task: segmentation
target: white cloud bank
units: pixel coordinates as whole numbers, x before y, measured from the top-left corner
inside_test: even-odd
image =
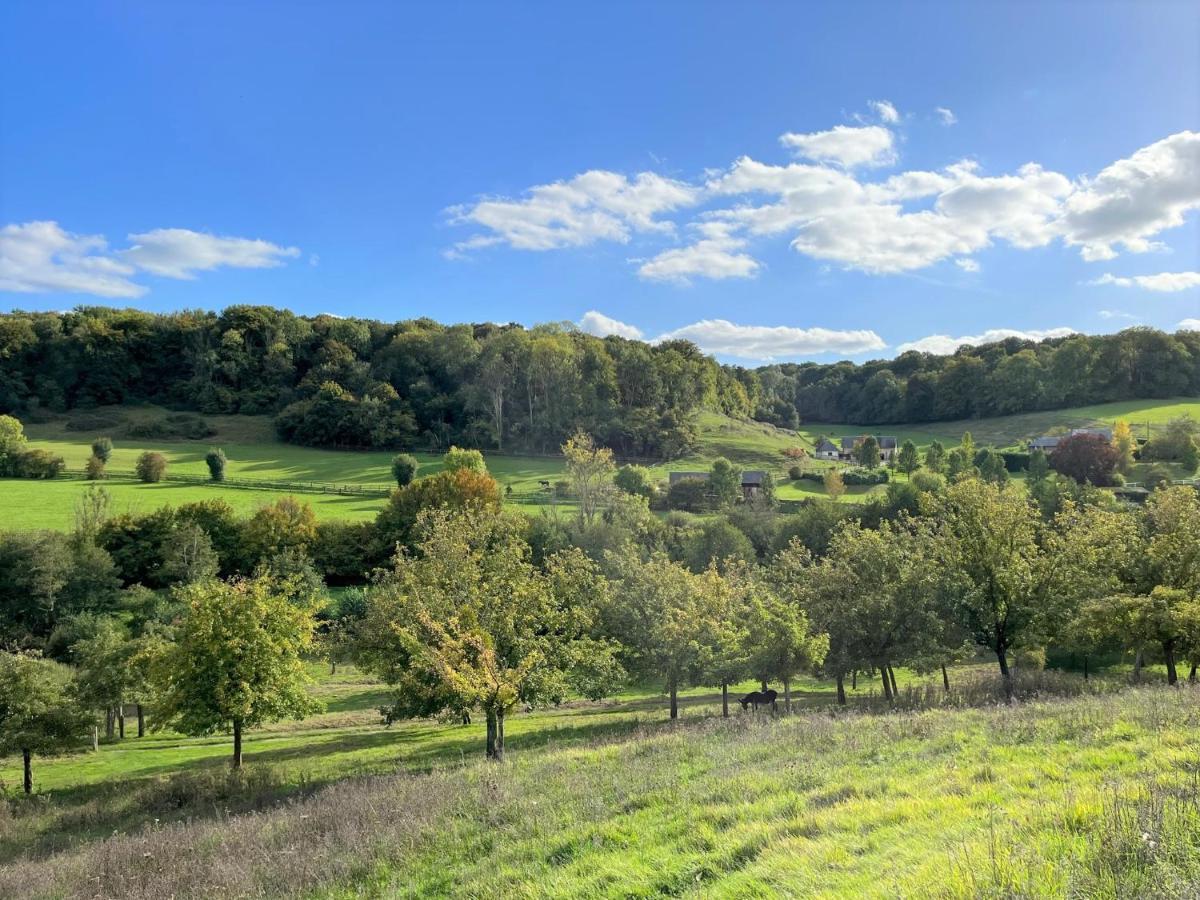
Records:
[[[276,246],[266,241],[216,236],[184,229],[163,229],[128,236],[133,246],[125,250],[111,251],[104,236],[67,233],[55,221],[37,221],[21,224],[9,224],[0,229],[0,290],[24,293],[62,292],[88,294],[113,298],[134,298],[144,295],[149,288],[130,279],[140,271],[177,279],[194,279],[195,273],[223,267],[260,268],[281,265],[285,259],[299,255],[298,248]]]
[[[941,355],[952,354],[960,347],[966,345],[977,346],[1016,337],[1025,340],[1038,341],[1048,338],[1065,337],[1075,333],[1075,329],[1064,327],[1040,330],[990,329],[979,335],[971,336],[953,337],[946,335],[931,335],[918,340],[901,344],[896,349],[897,355],[913,350],[920,352]]]
[[[787,235],[796,253],[876,275],[920,270],[950,260],[970,272],[970,256],[1000,241],[1023,250],[1057,243],[1078,248],[1085,261],[1111,259],[1120,251],[1139,253],[1162,248],[1157,235],[1184,222],[1187,214],[1200,207],[1200,133],[1183,131],[1144,147],[1102,169],[1096,176],[1067,176],[1031,161],[1010,173],[986,173],[972,160],[955,161],[936,171],[904,170],[883,178],[865,179],[860,170],[893,164],[897,160],[895,125],[902,117],[889,102],[871,104],[881,124],[839,125],[825,131],[783,134],[779,141],[799,159],[781,165],[744,156],[693,184],[644,171],[631,179],[616,172],[590,171],[566,181],[532,187],[522,199],[491,198],[451,210],[452,222],[477,226],[481,230],[451,248],[450,257],[499,243],[525,250],[546,250],[610,241],[628,243],[635,234],[648,238],[671,236],[686,223],[701,236],[692,245],[660,249],[657,255],[636,261],[640,278],[682,283],[693,277],[718,279],[752,277],[762,266],[753,256],[753,241]],[[672,220],[671,214],[694,207],[700,210],[690,222]],[[953,124],[954,114],[944,107],[935,110],[943,124]]]
[[[1177,292],[1200,286],[1200,272],[1187,272],[1165,273],[1124,277],[1107,273],[1089,283],[1093,285],[1110,285],[1128,288],[1134,287],[1157,292]]]
[[[1186,318],[1179,322],[1176,327],[1177,330],[1189,330],[1200,331],[1200,319],[1194,318]]]
[[[706,352],[750,360],[768,362],[779,358],[825,354],[853,355],[884,349],[888,346],[874,331],[866,330],[839,331],[817,327],[805,329],[787,326],[765,326],[739,325],[723,319],[699,321],[664,333],[652,339],[652,343],[674,340],[689,340]],[[632,339],[644,339],[644,332],[635,326],[619,321],[593,310],[584,314],[578,325],[584,332],[598,336],[617,335]]]

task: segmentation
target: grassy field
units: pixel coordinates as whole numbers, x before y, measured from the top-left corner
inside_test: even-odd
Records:
[[[110,418],[116,425],[92,432],[67,429],[70,418],[26,426],[31,445],[63,456],[71,470],[81,470],[90,453],[90,441],[100,433],[113,434],[115,447],[109,466],[114,472],[131,472],[139,454],[149,449],[166,455],[170,474],[206,476],[204,457],[210,446],[221,446],[229,457],[228,478],[334,485],[389,486],[391,453],[324,450],[287,445],[276,439],[268,416],[205,416],[218,434],[202,441],[158,441],[120,437],[127,425],[163,417],[164,411],[154,407],[125,407],[81,414]],[[699,419],[700,440],[696,451],[685,458],[651,466],[654,476],[665,481],[670,471],[707,469],[715,457],[725,456],[742,468],[764,468],[776,476],[779,499],[796,500],[824,497],[824,487],[812,481],[788,482],[785,474],[790,463],[781,451],[797,446],[809,449],[820,434],[836,438],[870,431],[896,435],[900,440],[911,439],[922,448],[935,438],[948,445],[958,443],[964,430],[971,430],[977,445],[1009,446],[1047,432],[1126,419],[1136,428],[1161,424],[1184,413],[1200,418],[1200,399],[1177,399],[1165,401],[1134,401],[1000,418],[916,426],[849,427],[808,423],[797,433],[705,412]],[[248,513],[290,491],[207,484],[163,483],[145,486],[128,477],[113,477],[106,482],[118,512],[140,512],[220,495],[241,513]],[[0,481],[0,515],[6,528],[69,528],[75,500],[87,484],[75,478],[52,482]],[[544,508],[539,482],[560,480],[564,474],[562,459],[487,454],[489,468],[504,488],[512,487],[515,508],[533,514]],[[372,519],[386,501],[384,497],[306,492],[299,494],[321,518]],[[437,471],[441,464],[437,454],[417,453],[421,476]],[[851,504],[884,487],[850,487],[841,501]]]
[[[329,708],[306,722],[276,725],[251,735],[244,778],[223,774],[229,738],[188,739],[166,734],[103,745],[101,751],[38,761],[34,771],[42,798],[0,803],[0,896],[649,896],[653,895],[887,897],[1063,896],[1186,897],[1200,888],[1200,692],[1150,687],[1113,693],[1116,682],[1045,673],[1046,684],[1071,685],[1074,697],[920,711],[921,699],[941,696],[940,686],[900,672],[909,711],[881,712],[871,687],[861,683],[850,709],[833,714],[831,684],[805,680],[790,718],[739,713],[724,722],[712,691],[688,691],[680,723],[671,724],[657,691],[639,688],[607,702],[574,704],[511,718],[508,761],[500,767],[482,762],[482,727],[419,722],[384,728],[375,723],[381,688],[350,667],[314,686]],[[953,669],[956,699],[977,704],[992,667]],[[12,785],[17,771],[7,765],[0,773]]]

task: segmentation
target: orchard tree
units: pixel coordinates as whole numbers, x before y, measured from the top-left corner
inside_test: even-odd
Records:
[[[481,510],[496,512],[501,509],[501,494],[499,485],[490,474],[466,466],[442,471],[433,475],[417,479],[410,484],[393,492],[387,505],[380,512],[375,521],[375,545],[372,555],[381,562],[390,559],[395,552],[397,544],[410,545],[415,541],[417,521],[423,510],[441,508],[452,511]]]
[[[90,707],[104,712],[106,736],[111,739],[114,735],[114,722],[117,726],[120,739],[125,737],[124,707],[132,692],[133,678],[131,663],[135,648],[126,631],[112,618],[103,619],[92,635],[71,645],[71,655],[77,668],[80,687],[79,698]]]
[[[745,678],[748,673],[749,659],[745,618],[746,585],[750,576],[750,569],[744,564],[735,567],[724,577],[713,566],[701,573],[699,586],[702,608],[699,615],[703,624],[699,640],[701,651],[700,665],[703,682],[722,688],[722,717],[729,718],[729,686]]]
[[[867,435],[855,444],[853,454],[860,465],[869,469],[877,467],[880,462],[880,449],[878,440],[872,435]]]
[[[392,475],[400,488],[410,484],[415,477],[419,467],[419,463],[415,457],[407,453],[401,453],[393,457],[391,464]]]
[[[592,437],[579,430],[562,445],[561,450],[566,460],[567,472],[573,494],[579,503],[580,516],[588,526],[593,525],[598,508],[611,495],[613,474],[616,470],[611,449],[597,446]]]
[[[921,465],[919,456],[915,444],[910,440],[905,440],[901,446],[896,457],[896,467],[910,477]]]
[[[746,646],[749,671],[764,683],[776,678],[781,681],[784,689],[785,711],[791,712],[791,682],[800,672],[818,667],[822,663],[829,648],[829,637],[825,634],[814,634],[806,614],[799,602],[780,596],[765,580],[751,579],[746,586]]]
[[[187,606],[176,630],[176,640],[162,654],[155,668],[161,701],[161,726],[171,725],[186,735],[199,736],[232,729],[234,769],[242,766],[242,741],[244,730],[284,718],[300,719],[321,707],[308,695],[304,656],[312,646],[315,622],[311,610],[291,603],[269,577],[230,582],[206,581],[178,588],[178,598]]]
[[[146,451],[139,455],[135,468],[138,478],[145,483],[159,483],[163,478],[167,469],[167,459],[163,454],[151,451]]]
[[[610,644],[592,636],[595,612],[606,596],[606,583],[593,564],[576,548],[549,557],[544,567],[534,566],[519,523],[506,516],[479,509],[462,512],[429,511],[420,518],[417,550],[398,553],[392,570],[370,593],[356,653],[359,663],[394,688],[394,699],[384,711],[387,721],[445,714],[468,722],[471,711],[483,711],[487,724],[486,757],[499,761],[505,756],[505,719],[515,706],[564,701],[573,691],[595,700],[609,692],[619,674]]]
[[[823,477],[823,481],[826,494],[830,500],[835,502],[846,493],[846,486],[842,474],[837,468],[829,468]]]
[[[27,795],[33,791],[32,758],[35,754],[62,751],[81,742],[90,724],[90,715],[72,696],[68,670],[61,665],[26,655],[0,652],[0,758],[19,753],[23,764],[23,790]]]

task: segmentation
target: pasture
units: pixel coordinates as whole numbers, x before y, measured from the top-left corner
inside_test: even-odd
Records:
[[[0,807],[0,895],[75,896],[91,891],[126,896],[244,896],[264,891],[292,896],[585,896],[818,894],[833,897],[936,896],[1173,896],[1165,888],[1200,884],[1200,766],[1196,754],[1200,696],[1194,686],[1173,690],[1151,686],[1114,693],[1118,681],[1048,673],[1035,676],[1070,696],[973,709],[972,691],[993,677],[990,665],[952,668],[956,704],[921,712],[922,701],[941,696],[940,684],[900,671],[905,711],[881,711],[873,686],[860,681],[847,710],[833,709],[832,684],[806,679],[799,685],[793,717],[744,714],[721,720],[718,695],[701,688],[685,693],[681,721],[669,723],[663,697],[652,687],[632,689],[609,701],[576,703],[511,717],[509,758],[500,770],[482,760],[482,726],[415,722],[385,728],[377,723],[382,687],[349,667],[332,676],[314,663],[314,693],[326,701],[326,711],[301,723],[281,723],[251,734],[241,780],[225,774],[228,736],[193,739],[158,733],[35,764],[40,798],[13,798]],[[17,771],[7,764],[0,774],[11,785]]]

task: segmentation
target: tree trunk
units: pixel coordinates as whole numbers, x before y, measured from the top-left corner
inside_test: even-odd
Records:
[[[844,684],[844,678],[843,674],[839,673],[836,678],[837,696],[837,703],[842,706],[846,705],[846,696]]]
[[[1167,668],[1168,681],[1168,685],[1175,685],[1178,681],[1174,653],[1174,640],[1169,640],[1162,643],[1164,655]]]
[[[145,735],[145,714],[143,705],[139,702],[136,706],[137,712],[137,736],[142,739]]]
[[[1013,686],[1007,659],[1005,648],[997,649],[997,656],[1005,691],[1006,698],[1010,701],[1013,697]]]
[[[767,681],[763,679],[760,685],[760,691],[765,693],[769,689]]]
[[[99,729],[97,725],[93,725],[92,730],[92,752],[99,752]]]
[[[241,769],[243,760],[242,743],[242,724],[240,720],[234,720],[233,725],[233,752],[232,767],[235,769]]]
[[[678,718],[678,709],[677,686],[676,680],[672,678],[668,685],[670,701],[670,717],[673,721]]]
[[[1189,683],[1193,683],[1193,684],[1197,682],[1197,664],[1191,664],[1190,670],[1188,679]]]
[[[336,675],[337,665],[336,661],[331,661],[331,668],[330,675]]]
[[[857,668],[852,673],[852,690],[857,691]]]
[[[32,770],[32,753],[30,749],[22,749],[23,769],[23,788],[25,794],[31,794],[33,789]]]
[[[112,707],[106,707],[105,730],[105,734],[107,739],[111,740],[114,735],[114,724],[115,726],[114,713]]]
[[[125,727],[124,704],[123,701],[117,708],[118,736],[122,741],[125,737]]]
[[[1089,680],[1089,658],[1086,654],[1083,659],[1084,667],[1084,677],[1085,681]]]
[[[944,691],[948,693],[950,690],[950,683],[946,666],[942,663],[941,670],[943,681]]]
[[[501,709],[496,712],[496,730],[495,753],[494,759],[498,762],[503,762],[505,753],[504,710]]]
[[[887,668],[888,675],[891,683],[893,696],[898,698],[898,688],[893,669],[890,665]]]
[[[1144,665],[1144,652],[1140,648],[1135,656],[1133,678],[1134,682],[1140,682],[1141,678],[1141,671]]]
[[[886,666],[880,666],[880,673],[883,685],[884,698],[889,704],[893,702],[893,696],[888,677]]]
[[[721,686],[722,692],[722,715],[725,719],[729,717],[728,690],[728,684],[723,682]]]
[[[791,708],[790,679],[786,677],[783,680],[785,703],[785,712],[790,714]]]

